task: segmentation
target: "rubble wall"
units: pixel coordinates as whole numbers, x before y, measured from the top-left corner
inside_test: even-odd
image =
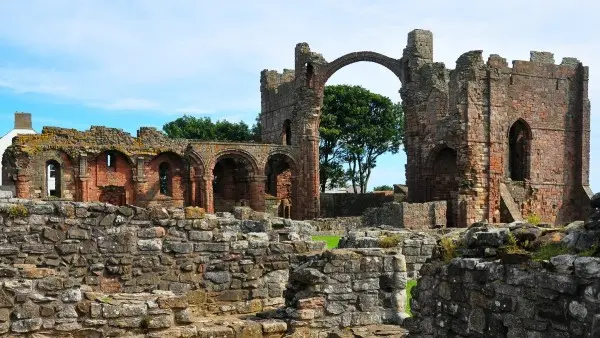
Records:
[[[217,315],[221,316],[251,313],[282,307],[290,268],[302,262],[303,254],[323,251],[324,242],[312,242],[303,231],[310,231],[310,224],[277,218],[266,218],[263,213],[241,212],[237,219],[230,214],[210,215],[195,207],[166,209],[159,207],[149,209],[96,203],[66,202],[47,202],[0,198],[0,332],[24,333],[40,330],[78,330],[82,327],[104,326],[108,329],[132,329],[145,325],[156,315],[165,316],[164,321],[172,324],[177,314],[161,304],[158,298],[167,296],[181,301],[177,308],[188,308],[193,317]],[[131,294],[124,302],[134,304],[122,308],[114,315],[109,315],[111,300],[117,294]]]
[[[600,258],[561,255],[553,257],[547,264],[532,261],[526,264],[504,264],[498,260],[491,260],[483,258],[456,258],[448,264],[437,262],[424,265],[417,286],[413,291],[412,312],[414,316],[408,328],[412,337],[594,337],[600,336]]]
[[[290,320],[291,328],[299,331],[307,327],[313,335],[320,333],[330,333],[335,329],[378,324],[400,324],[407,317],[405,313],[406,299],[406,263],[403,255],[396,250],[376,249],[334,249],[312,257],[310,261],[294,270],[290,275],[290,282],[286,291],[286,314]]]

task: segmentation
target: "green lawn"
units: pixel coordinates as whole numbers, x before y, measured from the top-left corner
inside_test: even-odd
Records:
[[[407,281],[406,292],[407,301],[406,304],[406,313],[412,316],[410,305],[410,302],[412,297],[411,292],[412,294],[412,289],[417,285],[417,281],[415,280],[409,280]]]
[[[325,241],[327,244],[327,248],[329,249],[333,249],[338,247],[339,242],[341,238],[341,236],[326,235],[319,235],[315,236],[312,236],[312,240],[317,241]]]

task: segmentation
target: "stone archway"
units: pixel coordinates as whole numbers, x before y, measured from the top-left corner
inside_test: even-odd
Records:
[[[426,172],[426,196],[425,201],[446,201],[446,219],[448,227],[456,226],[457,220],[457,208],[455,204],[459,188],[459,181],[458,158],[456,150],[446,145],[440,145],[431,151],[425,170]]]
[[[209,205],[209,211],[219,212],[220,211],[230,211],[233,206],[249,206],[254,210],[261,211],[265,211],[264,190],[264,183],[265,177],[259,174],[256,158],[245,152],[237,150],[233,150],[223,152],[217,155],[213,163],[211,172],[212,176],[211,185],[207,188],[212,191],[212,201],[207,201],[208,203],[212,202],[212,210]]]
[[[302,74],[305,78],[305,86],[302,90],[305,95],[300,97],[310,98],[301,103],[301,107],[309,107],[303,115],[303,122],[300,126],[304,128],[304,134],[301,141],[302,162],[308,163],[308,172],[299,178],[304,181],[303,186],[309,186],[305,199],[305,203],[300,203],[300,207],[307,210],[305,218],[310,218],[320,214],[319,140],[320,115],[322,110],[325,86],[327,82],[336,72],[349,65],[360,62],[370,62],[384,67],[393,73],[398,78],[400,86],[403,81],[403,64],[402,59],[395,59],[376,52],[366,51],[345,54],[329,63],[309,60],[303,63]]]
[[[400,58],[395,58],[371,51],[364,51],[346,54],[330,62],[326,61],[321,54],[312,51],[307,43],[296,44],[294,70],[287,69],[280,73],[275,71],[265,70],[261,73],[261,111],[262,141],[281,144],[281,126],[286,119],[291,119],[293,145],[298,154],[299,171],[298,180],[299,192],[297,201],[294,208],[300,210],[299,219],[309,219],[318,217],[320,213],[319,150],[319,129],[321,109],[323,103],[324,87],[328,79],[345,66],[359,62],[368,62],[380,65],[391,71],[400,81],[400,94],[405,115],[411,115],[410,120],[405,123],[405,147],[407,156],[406,181],[408,188],[408,198],[411,202],[411,189],[417,189],[422,179],[421,169],[423,154],[421,142],[435,142],[439,140],[423,140],[423,104],[430,100],[429,95],[434,87],[446,94],[447,76],[443,65],[433,63],[433,38],[431,32],[423,30],[413,30],[408,35],[407,43]],[[440,100],[433,109],[441,111],[447,110],[447,100]]]
[[[297,198],[297,176],[298,174],[296,162],[287,154],[277,152],[269,155],[265,165],[265,204],[266,212],[280,217],[289,218],[294,218],[298,213],[294,205]]]

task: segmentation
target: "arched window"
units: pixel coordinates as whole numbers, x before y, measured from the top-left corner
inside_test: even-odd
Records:
[[[116,157],[114,153],[108,153],[107,156],[107,168],[110,170],[116,170]]]
[[[306,86],[309,88],[313,88],[314,84],[313,83],[314,71],[313,66],[311,63],[307,63],[306,66]]]
[[[168,163],[166,162],[162,162],[159,166],[159,175],[160,193],[164,195],[171,196],[171,182],[170,167]]]
[[[509,133],[509,166],[510,178],[514,181],[522,181],[529,178],[530,143],[531,136],[529,127],[526,122],[522,120],[517,120],[511,127]]]
[[[47,190],[46,188],[47,197],[53,196],[61,198],[61,186],[60,188],[61,180],[61,175],[60,170],[61,170],[60,166],[58,162],[54,160],[51,160],[46,163],[46,182]]]
[[[287,119],[284,121],[283,128],[283,144],[287,145],[291,145],[292,143],[291,120]]]

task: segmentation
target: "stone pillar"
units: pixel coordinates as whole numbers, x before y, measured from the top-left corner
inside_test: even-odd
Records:
[[[320,200],[319,177],[319,137],[311,132],[309,135],[305,136],[305,157],[307,172],[303,176],[303,188],[304,190],[302,208],[305,209],[302,218],[305,219],[310,219],[318,217],[320,210]]]
[[[136,159],[136,165],[133,169],[134,192],[134,196],[132,196],[132,204],[138,204],[143,201],[144,201],[143,205],[145,206],[147,202],[145,198],[144,193],[146,185],[145,168],[144,164],[146,159],[142,156],[138,156]]]
[[[214,213],[213,190],[212,185],[214,177],[213,175],[206,175],[202,177],[201,187],[202,185],[202,190],[201,192],[203,197],[201,206],[204,208],[207,213]]]
[[[88,185],[89,178],[88,171],[88,167],[87,154],[83,153],[85,154],[80,154],[79,159],[79,166],[78,170],[79,184],[78,188],[79,192],[75,199],[84,202],[89,200]]]
[[[15,193],[17,198],[24,198],[26,199],[31,198],[30,195],[30,183],[29,176],[21,169],[17,170],[17,171],[15,183]]]
[[[254,175],[248,178],[249,186],[249,201],[250,207],[254,210],[264,212],[266,208],[265,201],[265,194],[264,192],[266,176],[258,175]]]

